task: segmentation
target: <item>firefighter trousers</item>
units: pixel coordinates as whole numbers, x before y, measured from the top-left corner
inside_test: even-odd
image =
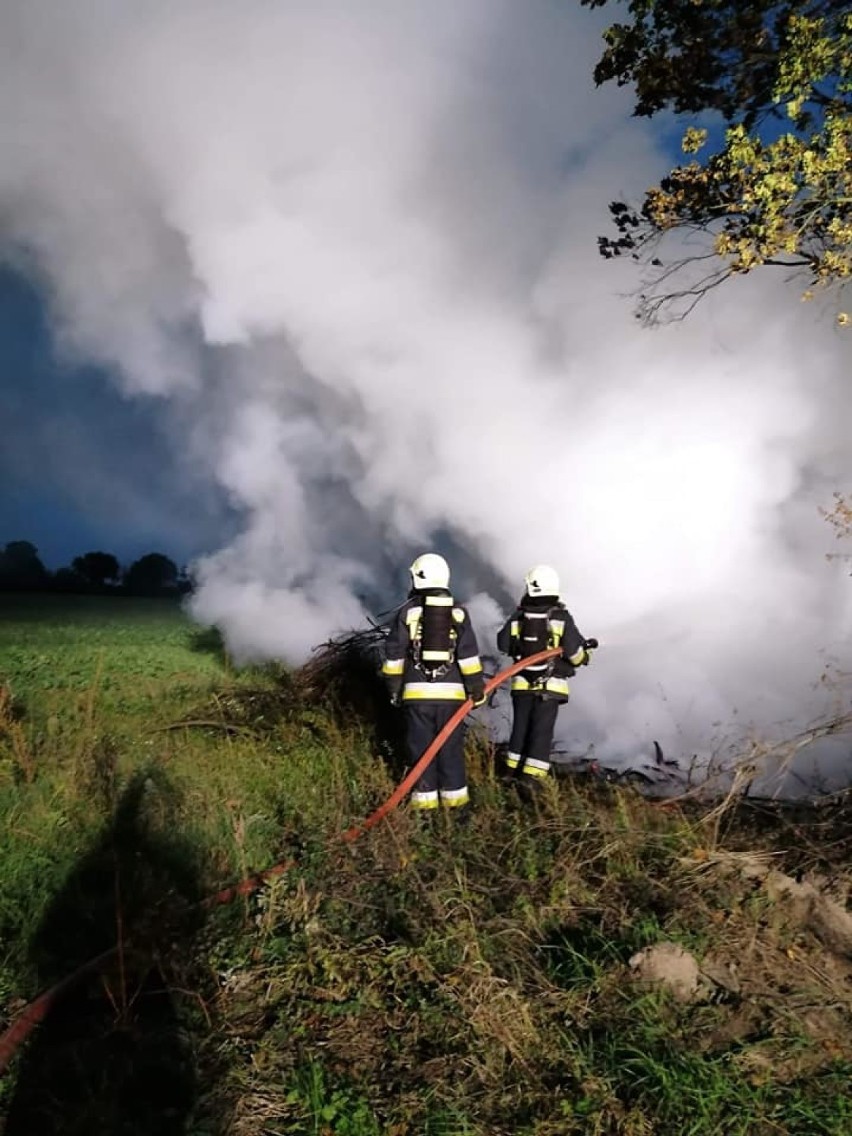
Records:
[[[512,693],[513,721],[506,762],[508,769],[542,779],[550,770],[550,758],[556,721],[561,702],[556,699],[545,699],[536,693]]]
[[[468,803],[464,750],[464,726],[460,726],[446,741],[418,781],[411,797],[412,807],[418,809],[435,809],[442,805],[446,807],[460,807]],[[404,703],[407,751],[411,765],[415,764],[438,733],[458,709],[459,702],[444,701]]]

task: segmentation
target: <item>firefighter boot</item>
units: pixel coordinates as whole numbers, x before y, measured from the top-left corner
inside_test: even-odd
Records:
[[[517,781],[517,786],[518,792],[522,800],[528,803],[532,803],[538,800],[545,789],[545,784],[546,778],[525,773],[520,775]]]
[[[471,811],[469,805],[458,807],[447,811],[450,817],[451,816],[454,827],[458,829],[465,829],[469,826],[471,818]]]
[[[415,830],[419,833],[425,834],[434,832],[437,827],[439,809],[413,809],[412,814],[415,824]]]

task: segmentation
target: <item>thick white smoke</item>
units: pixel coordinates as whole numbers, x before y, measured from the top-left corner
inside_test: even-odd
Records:
[[[59,342],[70,355],[110,366],[127,395],[161,398],[176,447],[194,473],[224,489],[245,518],[242,536],[200,562],[196,615],[223,627],[235,652],[297,659],[334,631],[361,623],[367,597],[402,598],[408,560],[444,532],[481,569],[456,578],[472,590],[483,647],[531,563],[557,565],[579,626],[607,646],[575,684],[576,704],[563,716],[571,737],[595,740],[604,753],[628,757],[657,737],[667,749],[690,750],[747,729],[784,731],[820,712],[826,652],[841,651],[852,621],[849,578],[823,555],[830,541],[816,510],[850,475],[849,345],[783,282],[762,277],[722,292],[685,323],[649,333],[635,325],[626,293],[637,283],[632,266],[601,262],[595,246],[611,197],[636,196],[667,166],[647,125],[630,119],[627,94],[591,86],[601,21],[548,0],[464,0],[460,3],[229,0],[91,0],[85,5],[5,0],[0,21],[0,240],[50,291]]]

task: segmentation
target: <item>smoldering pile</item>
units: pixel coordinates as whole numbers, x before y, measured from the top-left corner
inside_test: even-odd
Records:
[[[385,630],[377,624],[366,628],[349,631],[316,647],[307,662],[299,668],[291,670],[278,663],[269,664],[240,677],[226,688],[215,693],[206,704],[169,725],[167,729],[194,728],[263,736],[284,726],[298,723],[319,732],[322,719],[336,726],[357,727],[375,733],[378,746],[383,749],[393,745],[397,728],[396,715],[389,702],[380,673]]]

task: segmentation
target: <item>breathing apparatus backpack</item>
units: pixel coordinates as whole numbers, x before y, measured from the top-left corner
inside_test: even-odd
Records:
[[[522,609],[515,656],[519,659],[524,658],[546,650],[553,645],[550,641],[549,626],[549,621],[553,608],[540,611]]]
[[[554,613],[561,605],[557,602],[548,607],[537,609],[521,607],[519,611],[518,629],[514,647],[514,658],[519,659],[526,658],[553,647],[555,643],[550,628],[550,620]],[[546,690],[548,681],[555,669],[555,660],[551,658],[545,662],[536,664],[531,668],[522,672],[529,685],[529,689],[535,692]]]
[[[422,595],[421,600],[421,614],[412,631],[412,652],[415,665],[430,681],[440,679],[450,669],[455,659],[457,635],[454,616],[454,601],[452,595]]]

